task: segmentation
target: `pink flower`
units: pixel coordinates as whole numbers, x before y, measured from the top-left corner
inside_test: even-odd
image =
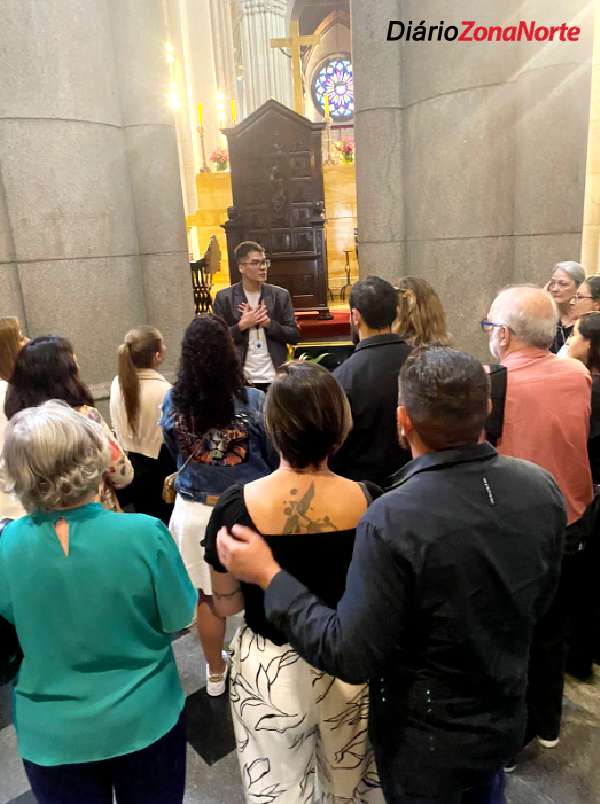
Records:
[[[223,148],[217,148],[211,153],[210,157],[210,161],[218,165],[226,165],[228,162],[228,151]]]
[[[337,150],[341,152],[345,156],[352,156],[355,151],[355,144],[353,139],[346,137],[336,143]]]

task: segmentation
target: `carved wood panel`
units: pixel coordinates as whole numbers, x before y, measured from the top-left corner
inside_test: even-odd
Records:
[[[225,130],[228,140],[232,180],[233,202],[225,228],[227,235],[231,282],[240,281],[233,255],[235,246],[244,240],[256,240],[263,245],[271,259],[269,281],[287,288],[291,292],[296,310],[316,310],[327,316],[327,269],[323,209],[324,205],[321,147],[322,124],[315,124],[275,101],[269,101],[237,127]]]

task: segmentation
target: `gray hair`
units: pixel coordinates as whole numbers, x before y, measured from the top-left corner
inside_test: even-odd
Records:
[[[574,261],[564,261],[556,263],[553,271],[560,270],[564,272],[576,283],[577,287],[584,281],[586,277],[585,270],[582,265]]]
[[[548,349],[554,340],[559,313],[555,303],[551,296],[545,290],[527,285],[517,285],[503,289],[498,295],[493,305],[494,311],[494,316],[500,318],[498,322],[509,328],[519,340],[530,346],[544,349]]]
[[[62,401],[52,400],[39,406],[25,409],[14,415],[8,423],[2,455],[2,463],[14,491],[27,511],[38,509],[52,510],[70,507],[82,502],[98,491],[103,472],[107,469],[110,458],[108,438],[101,426],[91,421]]]

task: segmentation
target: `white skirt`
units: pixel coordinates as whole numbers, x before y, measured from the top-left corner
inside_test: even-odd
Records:
[[[169,524],[169,530],[178,548],[191,580],[193,584],[207,595],[212,595],[210,567],[204,559],[204,549],[201,545],[213,508],[202,503],[184,499],[178,494],[175,501],[171,518]]]

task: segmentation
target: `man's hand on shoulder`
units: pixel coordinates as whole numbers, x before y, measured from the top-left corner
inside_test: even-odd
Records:
[[[235,524],[232,529],[233,535],[230,535],[225,527],[220,528],[217,539],[217,545],[219,560],[233,576],[248,583],[252,583],[266,589],[281,569],[280,565],[275,561],[268,545],[260,535],[249,528]]]

